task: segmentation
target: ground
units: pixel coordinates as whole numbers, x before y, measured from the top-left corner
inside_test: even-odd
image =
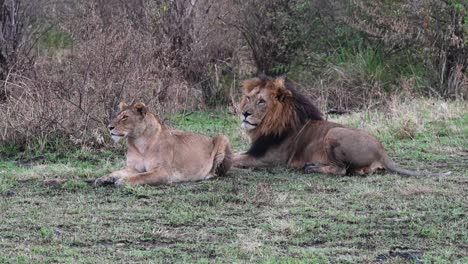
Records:
[[[390,155],[403,167],[437,172],[452,171],[453,175],[446,177],[403,177],[383,172],[365,177],[352,175],[343,177],[304,173],[283,169],[259,170],[231,170],[226,177],[200,182],[151,187],[147,186],[133,188],[93,187],[89,182],[123,166],[122,145],[117,146],[111,152],[81,148],[72,150],[68,154],[47,152],[26,156],[11,155],[0,160],[0,263],[58,262],[63,263],[163,262],[232,263],[374,263],[468,263],[468,112],[465,102],[445,102],[430,100],[421,100],[413,103],[403,103],[387,106],[386,111],[365,111],[345,116],[329,117],[334,121],[372,131],[382,141]],[[169,118],[168,123],[179,128],[211,134],[226,133],[231,139],[236,150],[245,149],[248,143],[238,126],[236,118],[223,110],[215,113],[197,112],[180,114]]]

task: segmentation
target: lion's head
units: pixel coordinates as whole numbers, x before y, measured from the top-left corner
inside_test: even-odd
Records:
[[[296,91],[290,82],[282,77],[273,79],[265,76],[261,76],[243,82],[243,97],[240,104],[242,125],[247,131],[253,140],[263,136],[275,135],[279,135],[298,128],[308,119],[319,120],[323,119],[321,112],[305,97]]]
[[[111,134],[113,140],[116,142],[123,138],[131,137],[135,138],[139,136],[144,130],[147,125],[143,121],[147,113],[147,107],[142,103],[137,103],[128,105],[122,101],[119,105],[119,111],[115,117],[109,122],[108,128]]]

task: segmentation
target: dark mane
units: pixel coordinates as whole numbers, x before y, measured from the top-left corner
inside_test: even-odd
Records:
[[[324,120],[323,115],[319,109],[305,96],[298,91],[294,86],[292,82],[285,78],[285,88],[289,90],[292,94],[294,99],[294,105],[301,123],[306,122],[307,119],[316,120]],[[257,77],[264,83],[268,81],[273,81],[274,79],[263,74],[262,74]]]
[[[314,105],[312,103],[310,100],[298,91],[296,89],[292,83],[286,78],[285,81],[285,86],[293,95],[295,108],[296,108],[298,116],[301,121],[301,123],[306,121],[307,119],[316,120],[324,120],[323,115],[319,109]]]
[[[287,137],[289,134],[288,132],[284,132],[280,134],[273,134],[259,137],[258,139],[254,141],[247,152],[247,154],[248,154],[254,157],[260,157],[264,156],[269,149],[274,146],[276,146],[283,142]]]

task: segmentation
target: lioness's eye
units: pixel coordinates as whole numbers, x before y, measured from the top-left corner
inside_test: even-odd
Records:
[[[247,101],[250,101],[250,97],[248,96],[246,96]]]
[[[122,120],[126,120],[128,117],[129,116],[124,116],[123,115]]]

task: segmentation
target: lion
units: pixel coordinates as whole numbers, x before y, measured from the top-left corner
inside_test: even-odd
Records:
[[[437,176],[450,174],[450,172],[443,174],[435,174],[408,170],[400,168],[387,154],[383,146],[375,136],[363,130],[346,127],[342,125],[324,120],[323,114],[303,95],[296,90],[290,82],[283,77],[273,79],[266,76],[262,76],[243,81],[243,95],[240,105],[242,126],[250,138],[251,145],[247,152],[234,154],[232,166],[239,168],[265,168],[279,166],[284,166],[296,169],[302,169],[307,173],[320,173],[340,175],[351,174],[370,174],[380,169],[384,169],[397,174],[412,176],[430,175]]]
[[[117,142],[125,137],[128,145],[126,168],[114,172],[95,181],[96,185],[113,183],[117,186],[128,185],[152,185],[203,180],[225,175],[230,168],[232,155],[230,142],[227,137],[223,135],[212,137],[190,132],[186,132],[172,129],[162,124],[148,109],[143,103],[127,104],[123,102],[119,104],[119,112],[111,121],[108,127],[113,140]]]

